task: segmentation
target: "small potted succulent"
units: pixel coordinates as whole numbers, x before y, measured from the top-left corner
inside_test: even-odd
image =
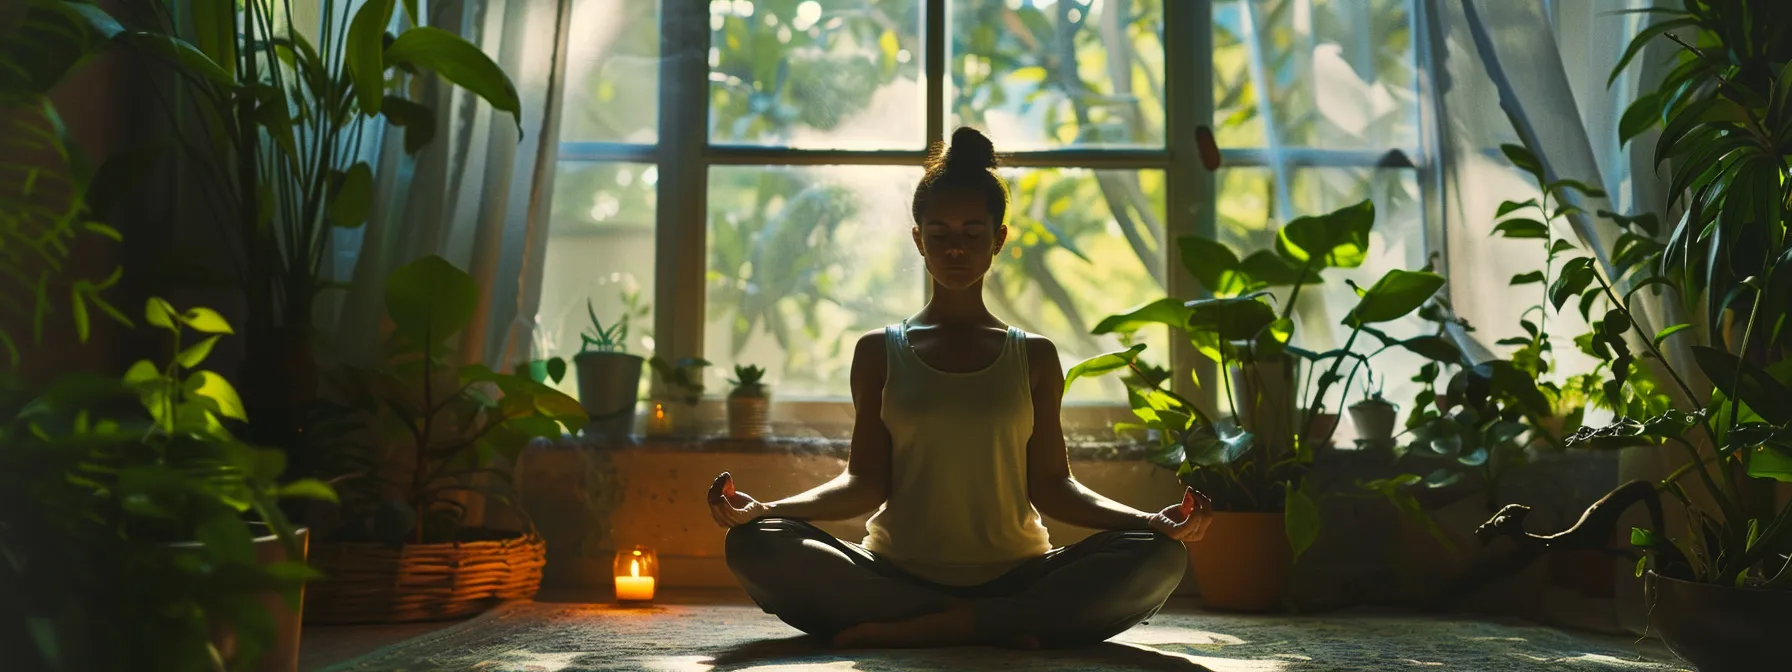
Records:
[[[763,382],[765,371],[762,367],[736,365],[735,370],[734,388],[728,397],[727,414],[730,438],[741,440],[752,440],[763,439],[770,434],[769,407],[769,392]]]

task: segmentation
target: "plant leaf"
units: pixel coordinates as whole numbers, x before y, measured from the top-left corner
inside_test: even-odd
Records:
[[[1141,328],[1155,324],[1165,324],[1179,330],[1188,327],[1190,311],[1182,301],[1172,298],[1165,298],[1136,307],[1128,312],[1110,316],[1102,320],[1090,333],[1097,335],[1116,333],[1132,333]]]
[[[385,50],[384,36],[394,10],[394,0],[367,0],[356,13],[351,22],[345,44],[346,69],[353,86],[355,98],[363,115],[379,114],[384,99],[385,71],[392,63],[382,54]]]
[[[1384,322],[1398,319],[1416,310],[1434,295],[1445,284],[1445,277],[1435,273],[1396,269],[1390,271],[1369,288],[1343,322],[1353,327],[1365,324]]]
[[[384,63],[389,66],[405,63],[432,70],[442,77],[481,97],[496,109],[511,113],[517,128],[521,132],[521,109],[519,97],[514,84],[499,66],[472,44],[453,34],[433,27],[421,26],[404,31],[384,52]]]
[[[1496,212],[1495,218],[1503,217],[1513,212],[1526,207],[1537,207],[1538,204],[1535,198],[1520,202],[1516,202],[1508,200],[1501,203]]]
[[[337,494],[328,484],[313,478],[303,478],[281,486],[276,493],[281,497],[300,498],[319,500],[334,503],[338,502]]]
[[[365,222],[372,208],[373,190],[373,177],[371,167],[365,161],[356,163],[345,173],[330,205],[331,223],[335,226],[345,228],[357,228]]]
[[[1532,272],[1514,275],[1509,282],[1509,286],[1516,286],[1528,284],[1542,284],[1546,282],[1545,274],[1541,271],[1532,271]]]
[[[214,335],[204,339],[179,353],[176,359],[183,368],[191,369],[199,366],[209,355],[222,335]]]
[[[1139,354],[1146,349],[1146,344],[1140,343],[1132,346],[1126,350],[1101,354],[1083,361],[1075,365],[1067,372],[1064,385],[1064,389],[1067,394],[1072,383],[1079,378],[1087,376],[1098,376],[1113,371],[1127,368],[1135,362]]]
[[[1492,234],[1497,234],[1508,239],[1544,239],[1549,237],[1549,227],[1542,222],[1527,218],[1515,218],[1500,222],[1493,229]]]
[[[234,387],[222,376],[210,371],[202,370],[193,373],[187,380],[186,391],[189,395],[194,395],[208,399],[215,403],[217,412],[224,417],[247,421],[246,412]]]
[[[414,344],[433,346],[445,341],[463,329],[471,320],[479,299],[479,287],[472,277],[437,255],[428,255],[395,270],[389,277],[386,284],[386,309],[397,330],[412,339]]]
[[[1517,167],[1541,179],[1542,175],[1541,164],[1530,150],[1521,145],[1507,143],[1500,145],[1500,149],[1507,159]]]
[[[1677,333],[1686,329],[1691,328],[1692,325],[1685,323],[1680,323],[1660,330],[1653,338],[1653,344],[1658,348],[1665,339]]]
[[[179,318],[186,326],[202,333],[215,334],[234,334],[233,329],[225,319],[215,310],[203,307],[194,307]]]
[[[1317,540],[1320,528],[1320,513],[1317,505],[1309,495],[1301,489],[1289,487],[1286,490],[1284,507],[1285,519],[1285,530],[1296,561]]]
[[[401,97],[387,95],[381,107],[381,113],[391,125],[402,126],[405,130],[404,141],[406,154],[415,154],[431,142],[435,133],[435,114],[430,108]]]
[[[1300,217],[1288,223],[1277,233],[1277,252],[1295,263],[1312,265],[1316,263],[1335,268],[1356,268],[1365,261],[1369,244],[1369,232],[1374,222],[1375,210],[1373,201],[1365,200],[1318,217]]]

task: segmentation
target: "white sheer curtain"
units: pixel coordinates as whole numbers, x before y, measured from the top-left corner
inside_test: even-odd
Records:
[[[434,142],[414,156],[405,154],[402,129],[387,128],[376,150],[376,208],[366,228],[338,237],[333,268],[352,288],[336,302],[334,338],[343,357],[363,358],[377,341],[383,310],[384,279],[392,270],[422,255],[437,254],[472,274],[483,290],[474,321],[462,336],[458,350],[463,361],[483,363],[502,370],[528,356],[547,236],[548,195],[553,184],[571,0],[449,0],[426,3],[427,24],[459,34],[478,46],[509,74],[519,93],[523,113],[521,135],[508,114],[496,111],[472,94],[434,78],[423,79],[423,98],[437,112]]]
[[[1605,189],[1608,199],[1584,199],[1573,193],[1554,194],[1591,212],[1601,208],[1627,214],[1655,212],[1666,222],[1664,184],[1652,163],[1653,131],[1620,147],[1616,127],[1626,104],[1663,74],[1666,52],[1652,47],[1608,89],[1607,75],[1647,15],[1619,11],[1650,6],[1649,0],[1430,0],[1431,33],[1436,63],[1446,227],[1452,298],[1459,313],[1481,329],[1477,336],[1487,342],[1512,335],[1521,312],[1541,300],[1542,289],[1532,285],[1516,288],[1539,296],[1516,296],[1507,281],[1515,274],[1542,269],[1544,257],[1539,241],[1490,238],[1498,203],[1538,196],[1530,176],[1509,165],[1497,148],[1502,143],[1523,141],[1535,148],[1549,180],[1573,178]],[[1609,254],[1619,232],[1609,222],[1577,214],[1555,237],[1571,236],[1582,249],[1595,252],[1601,266],[1611,271]],[[1620,455],[1619,480],[1660,478],[1680,462],[1677,455],[1651,449],[1632,449]],[[1625,566],[1614,577],[1618,606],[1611,623],[1641,633],[1645,622],[1640,585]],[[1586,326],[1578,314],[1554,316],[1549,327],[1563,371],[1584,371],[1592,362],[1565,345]],[[1676,301],[1666,292],[1658,300],[1641,291],[1636,296],[1648,333],[1675,322]],[[1690,359],[1683,343],[1664,353],[1683,372]],[[1646,521],[1638,512],[1621,529]]]

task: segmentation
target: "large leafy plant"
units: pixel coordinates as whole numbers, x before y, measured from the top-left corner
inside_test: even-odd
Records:
[[[302,563],[293,528],[276,504],[281,497],[334,498],[330,487],[311,479],[279,484],[285,461],[281,451],[254,447],[237,439],[225,424],[245,420],[242,404],[225,377],[201,367],[217,342],[233,330],[218,313],[202,307],[180,312],[161,299],[149,300],[144,319],[171,343],[166,362],[139,361],[121,378],[66,373],[35,396],[16,384],[0,386],[0,558],[0,591],[8,595],[0,635],[11,664],[31,669],[184,669],[249,668],[274,639],[274,624],[260,597],[277,591],[294,610],[303,581],[316,575]],[[258,530],[269,530],[287,545],[289,562],[258,564],[253,538]],[[234,648],[218,649],[217,633],[234,630]]]
[[[1792,307],[1792,261],[1786,224],[1789,191],[1784,153],[1792,141],[1792,9],[1783,3],[1738,0],[1687,1],[1681,9],[1652,9],[1659,20],[1634,37],[1612,79],[1654,40],[1676,42],[1675,65],[1655,90],[1640,95],[1623,116],[1620,133],[1625,140],[1661,125],[1654,158],[1672,172],[1668,208],[1681,205],[1681,215],[1662,244],[1643,223],[1618,219],[1624,230],[1610,256],[1621,261],[1605,267],[1589,256],[1569,260],[1554,280],[1551,292],[1557,307],[1576,296],[1596,295],[1610,307],[1597,328],[1597,341],[1613,364],[1611,385],[1636,388],[1629,363],[1643,359],[1661,368],[1686,406],[1647,417],[1625,416],[1602,428],[1581,427],[1569,442],[1598,448],[1665,443],[1685,451],[1688,461],[1662,481],[1659,488],[1686,507],[1689,524],[1683,535],[1667,530],[1635,530],[1632,543],[1649,549],[1654,570],[1668,576],[1725,585],[1758,585],[1781,590],[1792,586],[1792,506],[1778,506],[1775,486],[1792,480],[1792,367],[1783,356],[1792,331],[1785,322]],[[1635,303],[1641,290],[1675,292],[1692,320],[1645,333]],[[1688,371],[1662,355],[1669,338],[1690,343],[1691,363],[1715,388],[1705,403]]]
[[[1343,348],[1317,353],[1297,347],[1293,310],[1303,287],[1320,283],[1323,269],[1360,267],[1366,259],[1374,216],[1373,203],[1365,201],[1324,215],[1294,219],[1278,232],[1276,248],[1241,256],[1216,240],[1188,235],[1179,240],[1183,265],[1213,296],[1190,301],[1168,297],[1101,321],[1094,332],[1130,334],[1150,325],[1168,325],[1226,373],[1236,363],[1242,375],[1259,377],[1245,389],[1263,390],[1262,365],[1279,359],[1291,366],[1296,357],[1320,373],[1310,390],[1294,431],[1270,426],[1293,416],[1293,409],[1266,413],[1257,419],[1264,427],[1241,426],[1237,420],[1208,418],[1196,405],[1160,386],[1167,377],[1137,360],[1145,345],[1098,356],[1077,365],[1067,375],[1066,386],[1081,377],[1127,369],[1130,402],[1143,427],[1160,437],[1154,461],[1177,467],[1183,480],[1206,491],[1222,511],[1285,511],[1288,535],[1298,556],[1318,535],[1318,509],[1304,476],[1316,450],[1311,438],[1331,387],[1360,373],[1374,354],[1399,346],[1428,357],[1454,359],[1460,355],[1449,343],[1428,335],[1403,340],[1390,337],[1373,325],[1397,320],[1414,311],[1441,288],[1444,277],[1428,271],[1392,270],[1367,289],[1358,288],[1359,300],[1342,321],[1352,330]],[[1267,400],[1231,398],[1235,388],[1229,380],[1221,383],[1234,409],[1258,406]],[[1365,355],[1352,349],[1364,332],[1382,341],[1382,347]],[[1287,436],[1286,440],[1263,440],[1265,427]],[[1279,315],[1273,289],[1287,288]]]
[[[508,470],[531,440],[578,432],[587,418],[578,402],[528,375],[501,375],[480,364],[457,364],[450,343],[472,320],[480,291],[472,277],[438,256],[426,256],[393,272],[386,282],[386,310],[393,327],[385,346],[385,362],[373,368],[348,367],[334,375],[335,387],[359,418],[363,429],[336,457],[335,466],[347,473],[342,479],[345,526],[334,536],[346,540],[375,540],[393,544],[452,541],[477,534],[463,528],[467,505],[455,495],[472,491],[500,503],[511,503]]]
[[[325,266],[334,230],[361,227],[374,211],[374,171],[366,159],[380,136],[379,122],[402,128],[406,152],[419,152],[434,136],[437,113],[426,105],[431,72],[474,93],[520,125],[520,99],[506,74],[476,47],[456,35],[426,25],[416,0],[372,0],[356,6],[348,0],[320,0],[318,26],[296,22],[292,3],[269,0],[198,0],[188,3],[142,0],[132,3],[128,26],[91,4],[58,0],[31,0],[20,31],[26,39],[7,60],[27,64],[23,77],[35,81],[115,46],[169,67],[171,88],[156,94],[170,132],[148,145],[126,149],[112,160],[122,181],[139,181],[146,175],[178,175],[182,185],[169,193],[197,197],[183,209],[187,219],[204,223],[228,252],[229,282],[241,288],[248,298],[246,402],[258,411],[252,435],[287,448],[299,445],[304,413],[316,387],[316,371],[309,343],[314,302],[330,286]],[[400,5],[409,28],[390,32]],[[170,160],[175,170],[157,170]],[[191,265],[193,257],[169,264]]]

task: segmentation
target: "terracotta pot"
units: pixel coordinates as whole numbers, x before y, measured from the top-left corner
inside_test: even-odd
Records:
[[[1317,448],[1329,448],[1333,446],[1332,441],[1339,423],[1340,417],[1337,413],[1320,413],[1314,419],[1312,425],[1312,436],[1308,443]],[[1306,417],[1307,411],[1303,409],[1299,417]]]
[[[727,418],[730,437],[737,440],[756,440],[765,438],[770,434],[769,399],[765,397],[731,397],[727,401]]]
[[[1292,554],[1285,530],[1283,513],[1254,513],[1216,512],[1211,526],[1202,540],[1188,544],[1190,559],[1205,608],[1228,611],[1268,612],[1281,609]]]
[[[1673,652],[1703,672],[1741,672],[1783,668],[1785,655],[1782,637],[1792,630],[1792,592],[1729,587],[1688,581],[1662,576],[1650,571],[1645,576],[1645,598],[1649,608],[1651,626]]]
[[[277,592],[269,592],[259,596],[258,600],[271,617],[275,639],[270,648],[264,651],[258,664],[252,669],[258,672],[294,672],[298,669],[304,590],[300,591],[300,608],[291,609]],[[286,547],[270,529],[259,523],[249,523],[255,529],[254,550],[256,562],[262,565],[272,565],[290,560]],[[238,646],[236,629],[228,624],[214,624],[213,644],[226,661],[235,660]],[[308,554],[308,529],[299,527],[294,532],[300,551],[299,561],[306,561]],[[197,542],[172,544],[175,548],[199,546]]]

